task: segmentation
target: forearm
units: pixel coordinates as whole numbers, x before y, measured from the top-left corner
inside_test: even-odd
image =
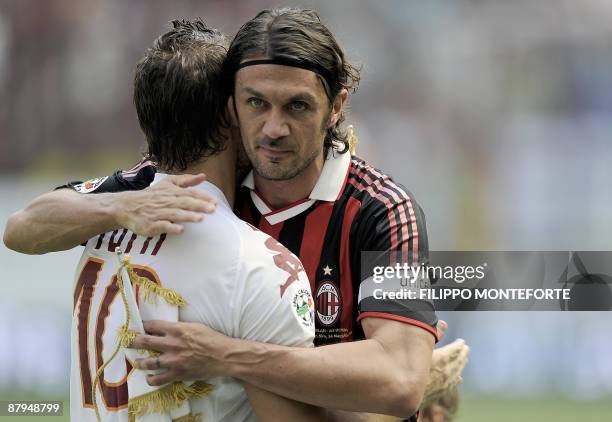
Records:
[[[406,419],[400,417],[394,416],[359,412],[361,413],[334,409],[332,410],[328,409],[325,421],[328,422],[400,422]]]
[[[407,417],[415,410],[422,397],[422,388],[418,388],[417,376],[411,379],[410,368],[400,369],[378,341],[371,339],[362,341],[312,348],[292,348],[268,344],[238,341],[233,349],[225,358],[229,374],[245,380],[259,387],[286,397],[326,408],[334,408],[357,412],[366,412],[397,415]]]
[[[83,195],[68,189],[63,189],[45,194],[34,200],[28,207],[13,214],[7,222],[4,235],[4,242],[7,247],[21,253],[38,254],[69,249],[78,245],[97,234],[102,233],[115,229],[118,225],[114,217],[112,196],[117,194],[107,194]]]

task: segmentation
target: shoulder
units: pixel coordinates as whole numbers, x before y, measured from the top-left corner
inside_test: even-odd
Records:
[[[193,245],[196,249],[207,248],[217,252],[219,258],[222,252],[233,251],[239,255],[246,240],[242,220],[235,216],[230,208],[223,207],[219,207],[212,213],[206,215],[202,222],[194,223],[185,224],[185,229],[183,233],[175,237],[176,241],[183,244],[188,243]]]
[[[284,256],[294,256],[288,249],[275,239],[252,225],[239,219],[240,224],[237,226],[243,242],[243,256],[246,264],[252,267],[277,268],[276,262],[278,261],[277,255]],[[294,260],[299,261],[296,256]]]
[[[242,269],[248,273],[258,269],[268,270],[275,267],[275,255],[292,253],[277,241],[255,227],[240,219],[229,208],[217,209],[213,214],[206,216],[202,222],[186,225],[184,233],[177,237],[177,241],[192,244],[198,249],[206,248],[220,259],[230,254],[238,259]],[[198,242],[198,238],[204,241]]]
[[[416,219],[421,218],[422,210],[415,197],[408,189],[381,170],[369,164],[358,157],[353,155],[348,173],[345,194],[359,200],[361,204],[361,218],[374,218],[385,217],[391,212],[399,212],[406,213]]]

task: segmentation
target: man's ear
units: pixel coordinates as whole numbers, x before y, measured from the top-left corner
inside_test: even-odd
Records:
[[[226,108],[226,112],[229,119],[229,122],[232,127],[238,127],[238,121],[236,113],[235,105],[233,96],[230,96],[227,103]]]
[[[328,124],[328,128],[333,127],[339,120],[347,100],[348,96],[348,91],[343,88],[336,96],[332,105],[332,110],[329,122]]]

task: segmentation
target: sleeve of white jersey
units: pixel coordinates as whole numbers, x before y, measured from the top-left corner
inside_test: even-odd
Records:
[[[312,347],[315,332],[314,319],[314,304],[307,276],[303,270],[299,272],[299,277],[287,285],[289,274],[276,266],[270,258],[270,263],[253,267],[247,272],[243,294],[239,323],[240,338],[256,341],[296,347]],[[284,291],[280,286],[285,286]]]

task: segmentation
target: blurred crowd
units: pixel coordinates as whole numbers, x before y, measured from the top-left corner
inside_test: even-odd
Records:
[[[351,60],[363,66],[361,88],[350,100],[352,122],[361,141],[358,153],[391,173],[420,199],[432,224],[430,228],[433,249],[570,249],[610,247],[611,242],[598,236],[602,226],[612,230],[607,214],[612,207],[612,196],[604,181],[610,177],[612,113],[612,3],[603,0],[427,1],[384,0],[379,2],[344,0],[286,2],[316,9],[338,37]],[[85,174],[93,169],[104,173],[135,161],[143,142],[131,100],[133,64],[172,18],[200,16],[229,34],[261,9],[279,4],[268,0],[241,1],[57,0],[3,0],[0,4],[0,140],[0,175]]]

